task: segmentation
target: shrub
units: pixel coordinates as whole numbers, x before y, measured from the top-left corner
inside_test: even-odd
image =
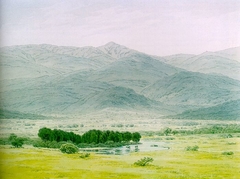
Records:
[[[17,138],[11,142],[12,145],[17,148],[22,147],[23,143],[24,143],[24,139],[22,138]]]
[[[166,137],[165,140],[175,140],[175,138],[171,137]]]
[[[62,142],[52,141],[48,141],[38,140],[34,142],[33,145],[35,147],[50,148],[60,148],[62,144],[64,144],[67,142]]]
[[[79,156],[79,157],[85,159],[83,158],[88,158],[90,155],[90,153],[84,153]]]
[[[232,134],[228,134],[227,133],[226,138],[233,138]]]
[[[73,144],[68,143],[66,144],[61,145],[60,149],[62,153],[73,154],[73,153],[77,153],[79,149],[77,148],[79,147],[77,147]]]
[[[17,148],[22,147],[22,146],[24,143],[24,139],[19,137],[16,136],[18,135],[12,134],[11,134],[8,140],[10,141],[13,146]]]
[[[12,141],[16,139],[17,137],[17,135],[13,133],[11,134],[10,135],[8,139],[10,141]]]
[[[194,146],[188,146],[186,147],[186,151],[198,151],[199,147],[196,145]]]
[[[168,128],[164,129],[163,133],[167,136],[170,134],[171,134],[172,130],[171,128]]]
[[[118,124],[115,126],[119,127],[123,127],[123,124]]]
[[[233,155],[235,153],[231,151],[226,151],[221,153],[223,154],[221,155]]]
[[[145,157],[141,159],[134,163],[134,165],[142,166],[146,166],[147,165],[151,162],[153,162],[153,158],[147,157]]]

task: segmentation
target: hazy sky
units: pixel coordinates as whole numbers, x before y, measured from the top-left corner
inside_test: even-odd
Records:
[[[215,51],[237,46],[240,46],[240,0],[0,0],[1,14],[0,41],[2,46],[29,44],[50,44],[68,46],[98,46],[103,45],[110,41],[153,55],[167,55],[179,53],[187,53],[198,54],[207,51]]]

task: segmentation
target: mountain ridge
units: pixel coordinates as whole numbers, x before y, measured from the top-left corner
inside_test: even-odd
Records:
[[[235,53],[238,48],[224,50],[220,52],[206,52],[199,55],[181,54],[165,57],[152,56],[126,47],[112,42],[96,47],[71,47],[57,46],[45,44],[37,45],[28,45],[8,47],[1,48],[1,58],[0,67],[4,73],[1,77],[1,86],[0,91],[1,109],[9,111],[17,111],[21,113],[26,113],[46,115],[53,115],[57,114],[66,115],[79,115],[83,113],[94,113],[107,109],[131,111],[145,111],[151,113],[157,113],[164,115],[179,114],[189,110],[197,110],[205,107],[210,108],[214,106],[240,99],[240,81],[232,73],[238,69],[238,62],[233,59],[237,56]]]

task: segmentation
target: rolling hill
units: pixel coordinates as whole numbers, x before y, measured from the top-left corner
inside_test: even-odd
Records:
[[[92,75],[89,75],[88,80],[103,81],[117,86],[121,86],[135,90],[136,92],[140,92],[142,89],[156,81],[167,76],[174,74],[178,72],[183,71],[182,69],[176,68],[145,55],[141,54],[135,54],[128,57],[124,57],[113,63],[103,68],[92,73]]]
[[[25,113],[24,113],[13,111],[11,111],[0,109],[0,119],[44,119],[47,117],[45,116],[35,114]]]
[[[220,75],[227,76],[234,79],[240,80],[240,47],[236,47],[238,48],[234,48],[216,52],[205,52],[199,55],[192,55],[182,54],[164,57],[165,58],[164,62],[176,67],[177,67],[190,71],[194,72],[198,72],[208,74],[216,74]]]
[[[171,116],[168,116],[168,118],[177,119],[192,119],[211,120],[240,120],[240,100],[238,99],[239,100],[235,100],[223,103],[223,104],[218,105],[207,108],[202,108],[195,110],[188,110],[180,114]]]
[[[157,81],[143,90],[142,93],[149,98],[159,101],[166,104],[173,105],[181,105],[198,106],[196,107],[203,106],[210,106],[222,103],[233,99],[240,98],[240,82],[224,76],[208,75],[200,73],[186,72],[181,72],[173,75]]]

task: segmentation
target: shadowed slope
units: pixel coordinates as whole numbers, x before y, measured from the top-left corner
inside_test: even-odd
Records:
[[[207,108],[202,108],[195,110],[188,110],[180,114],[172,116],[168,116],[168,118],[179,119],[197,119],[218,120],[239,120],[240,118],[240,100],[233,100],[235,101],[230,101],[219,105]]]

